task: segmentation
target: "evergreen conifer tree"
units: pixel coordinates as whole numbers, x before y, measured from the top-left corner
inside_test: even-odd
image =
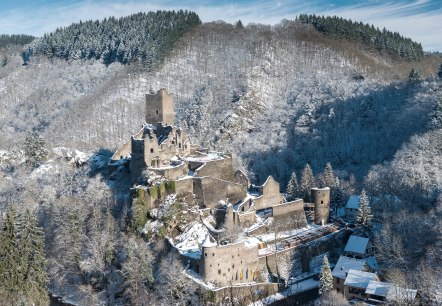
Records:
[[[326,165],[324,172],[324,179],[326,186],[332,188],[335,182],[335,177],[332,166],[330,162],[329,161]]]
[[[19,233],[20,238],[19,243],[19,248],[22,265],[22,275],[25,285],[23,289],[24,297],[29,304],[42,305],[49,303],[47,289],[48,277],[46,269],[46,263],[44,245],[44,234],[41,228],[38,227],[38,223],[36,217],[28,210],[26,210],[22,223],[22,227]]]
[[[327,256],[325,254],[323,261],[320,273],[319,294],[323,294],[329,291],[333,290],[333,279],[332,274]]]
[[[286,191],[287,194],[289,199],[291,200],[297,197],[299,189],[296,173],[294,172],[292,172],[291,177],[288,183]]]
[[[422,72],[421,74],[420,70],[412,68],[412,69],[409,74],[409,80],[412,81],[418,81],[422,79]]]
[[[305,201],[310,201],[311,196],[311,190],[314,186],[314,178],[312,170],[309,164],[307,163],[302,173],[301,183],[300,190],[303,197]]]
[[[23,287],[21,274],[22,266],[21,258],[19,252],[16,215],[15,211],[11,208],[9,208],[6,215],[6,219],[3,223],[3,227],[0,233],[0,302],[4,303],[8,301],[17,301],[17,299],[20,295],[20,291]]]
[[[436,101],[432,114],[430,124],[431,129],[435,130],[438,129],[442,129],[442,97],[439,97]]]
[[[357,215],[356,218],[359,223],[363,225],[369,225],[371,222],[372,217],[371,210],[368,197],[364,189],[363,189],[360,196],[359,207],[357,211]]]
[[[49,152],[45,147],[45,142],[44,138],[35,132],[31,132],[27,137],[26,135],[25,144],[25,151],[26,163],[32,167],[36,167],[40,165],[41,162],[45,160]]]

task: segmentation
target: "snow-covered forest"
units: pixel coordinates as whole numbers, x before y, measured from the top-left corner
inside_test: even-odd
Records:
[[[438,75],[442,58],[435,55],[425,55],[418,61],[404,61],[361,46],[359,42],[342,40],[322,34],[311,25],[285,20],[276,26],[231,24],[220,22],[206,23],[180,33],[172,47],[156,65],[147,67],[127,45],[117,47],[110,62],[101,54],[78,49],[66,42],[74,51],[62,54],[64,41],[56,39],[62,30],[47,35],[42,40],[54,45],[52,58],[45,56],[45,51],[29,52],[29,46],[35,48],[36,40],[24,49],[8,47],[0,49],[0,211],[5,212],[12,206],[21,217],[27,208],[36,214],[45,233],[51,292],[88,304],[119,300],[136,302],[155,298],[165,305],[180,299],[177,288],[195,289],[183,279],[173,279],[175,266],[158,254],[168,253],[164,245],[151,245],[147,252],[145,242],[125,232],[128,221],[128,185],[116,185],[105,180],[105,165],[110,154],[138,130],[144,119],[144,94],[165,87],[175,95],[176,121],[189,132],[193,142],[206,147],[232,151],[237,167],[247,172],[255,183],[262,183],[268,175],[273,175],[284,189],[293,171],[299,176],[307,162],[318,180],[327,162],[331,163],[342,185],[347,186],[345,197],[365,189],[370,196],[396,195],[401,199],[400,204],[383,202],[384,207],[373,207],[374,219],[387,220],[379,230],[383,238],[378,243],[385,251],[382,263],[386,269],[405,271],[403,277],[433,296],[441,279],[441,271],[437,264],[441,260],[442,166],[442,82]],[[33,170],[25,162],[25,139],[32,131],[44,137],[49,159]],[[72,156],[64,152],[78,149],[92,156],[88,165],[78,168],[67,162]],[[80,33],[82,38],[94,44],[97,34]],[[420,78],[408,78],[411,68],[421,72]],[[82,31],[81,25],[73,25],[69,31]],[[109,19],[106,24],[119,24],[117,20]],[[197,297],[185,296],[184,302]],[[68,291],[65,284],[73,286]]]

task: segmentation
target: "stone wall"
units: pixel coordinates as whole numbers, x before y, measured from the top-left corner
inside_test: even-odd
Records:
[[[187,178],[179,179],[175,181],[175,191],[177,195],[181,195],[183,196],[191,194],[193,194],[193,178],[189,177]]]
[[[256,222],[256,213],[253,209],[253,211],[245,212],[241,212],[237,213],[239,224],[242,227],[249,227]]]
[[[145,119],[147,123],[155,124],[161,122],[166,123],[170,125],[174,125],[174,102],[173,95],[168,93],[163,87],[155,94],[146,94],[145,98],[146,102],[146,109],[145,107],[146,114]]]
[[[304,203],[302,199],[297,200],[273,206],[273,215],[274,219],[278,224],[283,225],[285,224],[287,229],[300,228],[307,226],[307,222],[304,210]]]
[[[111,161],[116,161],[121,159],[126,158],[130,155],[131,155],[131,142],[130,140],[125,143],[119,148],[117,150],[114,154],[111,159]]]
[[[207,162],[201,166],[195,171],[195,175],[199,177],[205,177],[205,176],[219,179],[228,181],[235,182],[235,178],[233,173],[233,169],[232,158],[226,157],[222,159],[210,161]],[[192,164],[190,168],[192,169]]]
[[[200,262],[200,273],[205,281],[217,283],[221,285],[227,285],[232,282],[239,283],[246,283],[258,278],[259,274],[258,253],[258,246],[246,247],[244,243],[240,241],[240,243],[229,244],[222,246],[203,247]]]
[[[227,299],[229,302],[233,296],[234,301],[231,305],[247,305],[259,300],[263,298],[274,294],[278,292],[279,288],[278,284],[274,283],[257,283],[253,284],[230,286],[221,288],[215,290],[215,301],[216,305],[220,304],[226,304]]]
[[[171,180],[176,180],[181,177],[185,176],[187,174],[188,170],[187,164],[184,162],[181,164],[173,167],[173,166],[155,169],[156,168],[152,168],[149,170],[151,170],[159,175],[164,176],[166,179]],[[193,189],[192,187],[191,190]]]
[[[146,166],[144,159],[144,141],[142,140],[134,139],[132,136],[131,141],[131,157],[130,164],[131,180],[134,181],[140,176],[143,170]]]
[[[328,252],[333,255],[334,254],[338,254],[340,249],[344,248],[344,241],[347,241],[349,236],[351,235],[351,231],[343,229],[328,235],[325,237],[317,239],[299,247],[299,249],[301,256],[301,261],[303,272],[309,272],[310,266],[310,260],[316,256]]]
[[[234,173],[234,181],[239,184],[243,186],[244,188],[248,189],[250,185],[250,182],[247,176],[240,170],[236,170]]]
[[[280,193],[279,187],[279,183],[274,180],[270,175],[262,187],[262,196],[259,197],[255,199],[255,206],[256,210],[273,207],[274,206],[280,204],[282,204],[284,199],[282,195]]]
[[[215,208],[219,201],[229,199],[229,202],[234,203],[238,202],[246,197],[246,191],[241,185],[231,182],[211,177],[198,177],[193,179],[193,191],[196,197],[196,201],[200,206],[205,205],[206,207]]]

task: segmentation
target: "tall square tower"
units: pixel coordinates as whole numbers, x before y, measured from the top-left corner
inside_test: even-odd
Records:
[[[145,98],[146,100],[146,115],[145,117],[146,123],[152,124],[156,124],[160,122],[164,124],[170,125],[174,125],[174,115],[175,117],[174,108],[174,102],[173,95],[168,93],[166,89],[162,88],[155,94],[146,94]]]

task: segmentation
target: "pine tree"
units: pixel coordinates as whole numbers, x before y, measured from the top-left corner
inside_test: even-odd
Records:
[[[292,172],[291,177],[288,183],[287,187],[286,192],[288,196],[289,200],[295,199],[297,197],[299,190],[299,188],[296,173],[294,172]]]
[[[368,197],[364,189],[363,189],[361,193],[359,203],[359,207],[357,211],[357,215],[356,217],[358,222],[363,225],[369,225],[371,222],[372,217],[371,210]]]
[[[335,181],[331,190],[331,203],[335,210],[337,212],[339,208],[343,206],[344,199],[343,198],[343,191],[341,187],[339,178],[337,177],[335,177]]]
[[[23,218],[22,227],[19,233],[20,238],[19,243],[19,248],[22,265],[22,272],[23,282],[25,286],[23,290],[25,301],[30,304],[43,305],[49,303],[47,289],[48,277],[46,269],[46,263],[44,245],[44,234],[41,228],[38,227],[38,223],[36,217],[27,209]]]
[[[307,163],[302,173],[301,183],[300,190],[303,197],[305,201],[310,201],[311,196],[311,190],[314,186],[314,178],[312,170],[309,164]]]
[[[438,129],[442,129],[442,97],[439,96],[437,99],[433,109],[432,116],[431,114],[430,128],[434,130]]]
[[[327,256],[325,254],[323,261],[320,273],[319,294],[323,294],[333,289],[333,279],[332,274]]]
[[[46,158],[49,152],[45,147],[45,139],[36,132],[32,132],[26,136],[25,143],[25,151],[26,163],[32,167],[36,167],[40,165]]]
[[[22,267],[21,258],[19,252],[17,229],[16,212],[10,207],[6,215],[6,219],[3,223],[3,227],[0,233],[0,302],[13,301],[17,301],[17,299],[20,295],[20,291],[23,287],[21,273]]]
[[[422,79],[422,74],[419,69],[416,69],[416,71],[413,67],[409,74],[409,80],[413,82],[414,81],[418,81]]]
[[[326,186],[332,188],[335,182],[335,177],[332,166],[330,162],[329,161],[326,165],[324,172],[324,179]]]

